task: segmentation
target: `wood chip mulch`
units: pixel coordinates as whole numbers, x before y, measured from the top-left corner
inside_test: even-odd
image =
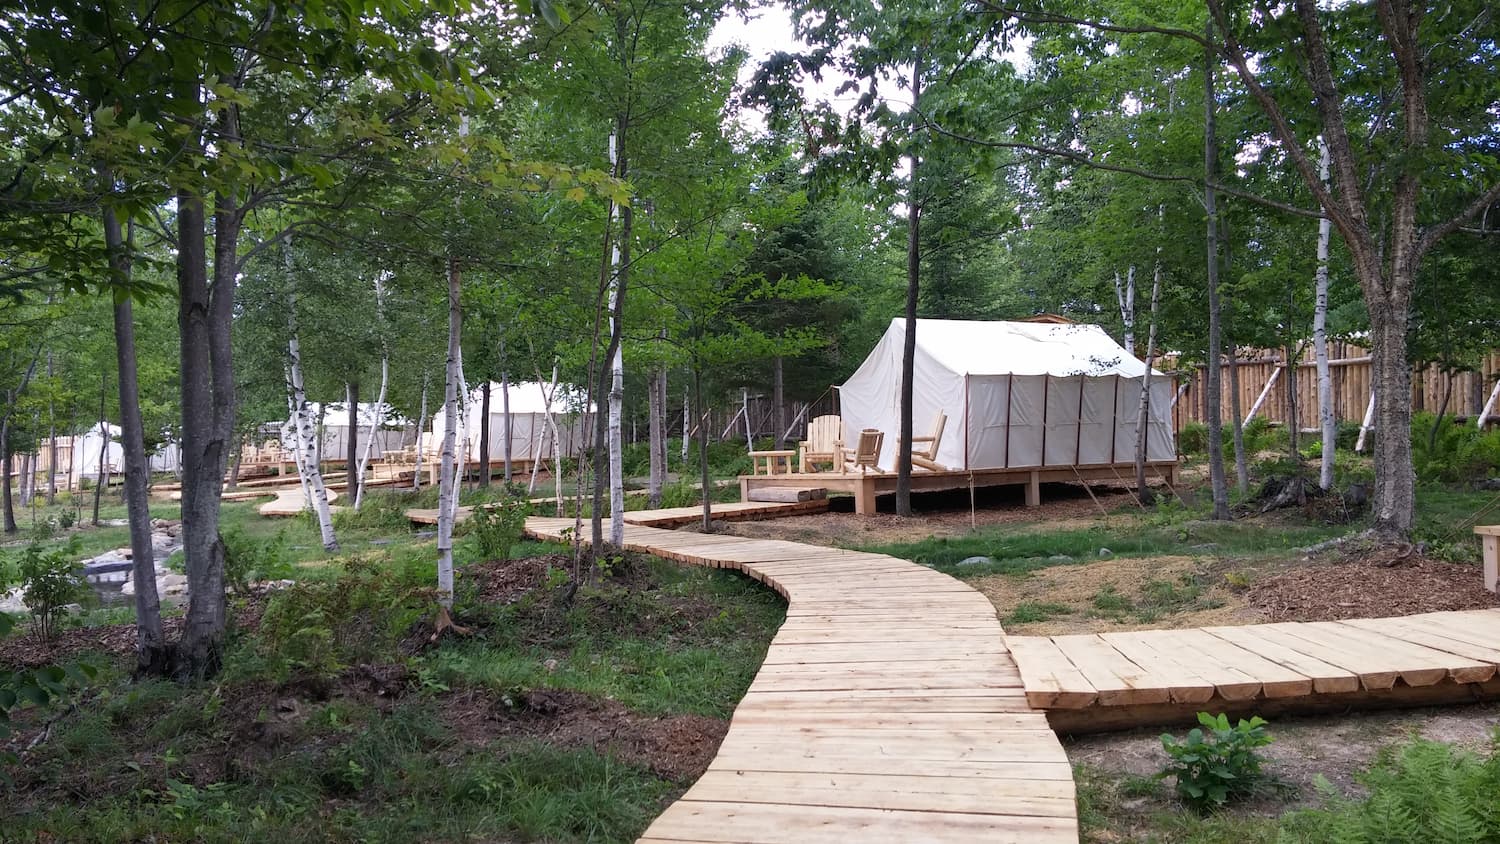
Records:
[[[1318,621],[1399,616],[1442,611],[1500,608],[1500,596],[1483,589],[1479,566],[1438,562],[1414,553],[1385,553],[1376,551],[1355,560],[1291,570],[1256,583],[1247,591],[1247,603],[1263,612],[1269,621]]]

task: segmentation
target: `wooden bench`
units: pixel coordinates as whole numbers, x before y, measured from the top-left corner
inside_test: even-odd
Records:
[[[1483,581],[1485,588],[1493,592],[1500,591],[1497,587],[1497,581],[1500,581],[1500,524],[1489,526],[1476,526],[1473,531],[1482,538],[1483,546]]]

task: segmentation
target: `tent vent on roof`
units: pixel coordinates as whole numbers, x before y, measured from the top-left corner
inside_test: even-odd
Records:
[[[1142,377],[1147,367],[1095,325],[918,319],[913,384],[913,422],[916,436],[922,436],[939,410],[948,418],[935,462],[952,470],[1104,465],[1133,462]],[[880,467],[893,469],[900,422],[900,393],[905,320],[895,318],[873,351],[838,392],[847,440],[864,427],[886,431]],[[1169,378],[1152,370],[1147,458],[1154,463],[1176,460],[1170,413],[1174,386]]]

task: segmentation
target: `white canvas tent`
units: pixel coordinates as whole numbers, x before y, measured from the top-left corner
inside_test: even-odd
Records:
[[[553,386],[529,382],[509,384],[509,407],[511,418],[511,455],[514,460],[552,459],[555,451],[565,457],[576,457],[583,442],[585,424],[592,414],[583,414],[584,400],[577,389],[566,385]],[[490,411],[487,425],[491,459],[498,464],[504,456],[506,398],[501,383],[491,382]],[[466,437],[467,460],[476,460],[479,453],[479,437],[486,426],[480,424],[483,412],[482,385],[471,390],[466,403],[466,424],[459,429]],[[424,448],[435,453],[441,448],[445,424],[443,409],[439,407],[434,413],[431,434],[425,438]],[[556,437],[547,429],[546,421],[549,407],[556,427]]]
[[[378,404],[361,402],[355,407],[359,429],[354,432],[358,449],[362,454],[370,434],[370,426],[379,420],[383,423],[375,431],[375,442],[372,454],[373,459],[380,459],[385,452],[398,451],[414,441],[414,424],[398,414],[387,403],[382,414]],[[323,421],[320,451],[323,460],[343,461],[347,453],[350,432],[348,426],[348,402],[328,403],[325,410],[319,403],[309,403],[309,411],[315,421],[321,415]],[[280,423],[279,437],[284,449],[295,449],[296,429],[291,419]]]
[[[1095,325],[922,319],[917,321],[913,410],[914,436],[923,437],[939,409],[948,416],[936,462],[951,470],[1104,465],[1134,461],[1141,381],[1147,367]],[[900,421],[900,393],[905,320],[894,318],[878,345],[838,392],[846,439],[852,441],[859,430],[873,427],[886,433],[879,466],[894,470]],[[1153,370],[1147,460],[1175,461],[1170,409],[1174,389],[1170,379]]]

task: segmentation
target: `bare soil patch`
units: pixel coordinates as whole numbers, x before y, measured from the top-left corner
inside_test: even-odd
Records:
[[[618,702],[568,690],[533,690],[506,696],[475,688],[439,698],[440,716],[446,725],[469,744],[487,745],[498,739],[523,737],[539,739],[558,747],[592,749],[647,768],[662,777],[684,783],[693,781],[706,770],[729,727],[725,720],[696,715],[648,715],[630,710]]]
[[[1043,528],[1050,530],[1093,527],[1128,517],[1114,515],[1124,507],[1134,508],[1134,495],[1120,488],[1092,485],[1092,492],[1077,484],[1043,484],[1042,507],[1025,507],[1020,487],[1002,487],[977,490],[972,514],[967,490],[913,495],[914,516],[902,517],[886,511],[894,504],[882,498],[882,512],[862,517],[852,513],[852,499],[833,498],[829,512],[770,520],[723,523],[715,528],[725,533],[755,538],[778,539],[832,547],[863,546],[917,541],[930,537],[947,537],[965,535],[977,527],[1012,525],[1018,529]]]
[[[1270,621],[1309,621],[1396,616],[1430,612],[1500,607],[1500,597],[1482,587],[1480,571],[1474,566],[1434,561],[1414,552],[1400,557],[1400,549],[1381,549],[1358,560],[1324,564],[1314,563],[1263,579],[1249,588],[1245,601]]]
[[[1352,712],[1338,716],[1298,718],[1274,721],[1268,729],[1276,741],[1260,751],[1266,761],[1265,772],[1291,786],[1287,793],[1266,795],[1228,810],[1237,815],[1274,817],[1293,809],[1320,805],[1313,778],[1321,774],[1346,796],[1355,797],[1364,793],[1355,776],[1370,766],[1381,749],[1418,737],[1453,743],[1479,752],[1485,749],[1500,721],[1500,704],[1489,703],[1458,707]],[[1070,760],[1112,779],[1151,777],[1159,772],[1168,759],[1161,746],[1159,730],[1144,730],[1063,739]],[[1120,823],[1104,836],[1094,836],[1097,841],[1133,840],[1132,832],[1150,831],[1152,813],[1179,807],[1168,778],[1154,794],[1119,795],[1111,819]]]

